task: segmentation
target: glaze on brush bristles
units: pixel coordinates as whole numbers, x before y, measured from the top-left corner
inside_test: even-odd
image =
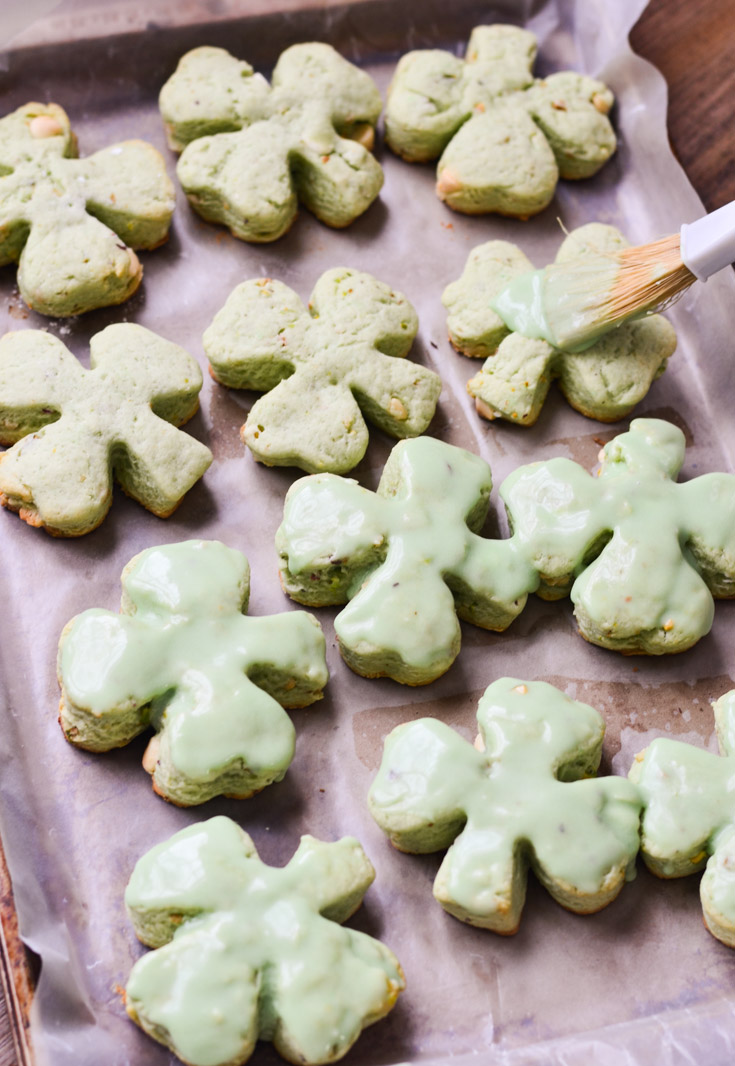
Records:
[[[541,306],[541,320],[539,334],[556,347],[572,352],[585,350],[601,336],[632,318],[637,318],[669,306],[697,277],[682,263],[679,234],[649,244],[611,252],[589,248],[577,258],[551,264],[542,271],[536,299]]]
[[[660,311],[671,305],[697,278],[682,262],[679,234],[673,234],[646,245],[624,249],[615,257],[618,262],[618,273],[603,314],[605,319],[612,323],[622,321],[632,316],[643,312]]]

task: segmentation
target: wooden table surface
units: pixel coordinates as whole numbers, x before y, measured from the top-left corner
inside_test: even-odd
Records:
[[[688,0],[650,0],[650,4],[632,32],[631,41],[635,51],[652,62],[666,77],[669,87],[669,133],[673,148],[708,210],[712,210],[735,198],[735,127],[733,123],[735,80],[733,73],[733,52],[735,48],[735,0],[710,0],[696,5]],[[0,1066],[18,1066],[5,1001],[0,993]]]

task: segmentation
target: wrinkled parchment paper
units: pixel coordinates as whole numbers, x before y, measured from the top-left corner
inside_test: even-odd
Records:
[[[441,856],[402,856],[392,850],[367,813],[365,798],[388,731],[405,719],[434,713],[472,739],[477,698],[489,682],[503,674],[550,681],[601,710],[608,724],[603,769],[625,774],[635,753],[656,736],[669,735],[715,749],[710,701],[732,686],[735,607],[720,602],[711,634],[685,655],[628,659],[585,644],[576,633],[569,602],[531,604],[504,635],[464,626],[461,657],[443,679],[419,690],[353,676],[338,657],[328,609],[316,612],[326,631],[331,679],[323,702],[295,714],[297,755],[284,781],[246,802],[219,800],[185,812],[155,797],[139,763],[147,738],[104,756],[78,752],[65,742],[56,722],[55,652],[59,633],[69,617],[90,606],[118,608],[120,571],[133,554],[151,545],[194,537],[216,537],[246,553],[252,565],[252,615],[297,608],[279,590],[273,541],[286,489],[300,472],[259,467],[239,442],[238,430],[254,397],[220,388],[205,374],[201,411],[186,429],[212,447],[216,462],[172,518],[160,521],[118,492],[103,527],[78,541],[54,540],[5,512],[0,514],[2,633],[0,644],[0,819],[24,940],[43,959],[32,1023],[38,1066],[157,1066],[174,1060],[127,1021],[118,992],[141,949],[124,914],[122,894],[134,862],[153,845],[193,821],[225,812],[249,831],[266,862],[287,862],[304,831],[329,839],[355,833],[377,867],[377,879],[353,924],[387,941],[403,962],[409,987],[390,1017],[367,1031],[344,1062],[377,1066],[401,1061],[524,1064],[731,1062],[735,1046],[735,955],[704,932],[700,917],[698,878],[659,882],[643,869],[612,906],[593,918],[569,915],[532,882],[519,935],[506,939],[461,925],[432,901],[431,884]],[[228,4],[182,3],[179,26],[169,4],[110,4],[106,40],[91,16],[92,0],[65,1],[53,12],[53,42],[8,52],[0,80],[5,111],[30,99],[55,100],[68,109],[84,155],[124,137],[144,137],[161,148],[173,172],[156,105],[157,91],[184,50],[201,43],[222,44],[266,73],[287,44],[321,37],[366,66],[385,91],[398,56],[410,48],[440,45],[461,52],[473,24],[498,20],[526,22],[541,37],[540,71],[572,67],[602,76],[616,91],[619,152],[594,180],[560,184],[554,205],[530,223],[455,215],[434,197],[434,166],[409,166],[379,147],[387,181],[379,201],[347,231],[332,232],[303,211],[288,236],[272,245],[247,245],[196,218],[180,193],[169,243],[143,258],[146,279],[129,303],[64,322],[28,313],[16,293],[14,267],[0,271],[2,329],[47,328],[87,363],[89,337],[112,321],[136,321],[183,345],[205,365],[200,336],[233,287],[248,277],[280,278],[306,299],[322,270],[342,264],[367,270],[406,293],[420,314],[420,331],[412,356],[441,372],[445,387],[431,433],[484,455],[497,482],[522,462],[565,454],[593,468],[600,443],[628,426],[609,427],[584,419],[553,392],[533,430],[480,420],[464,388],[479,364],[456,355],[449,346],[440,293],[461,271],[471,247],[493,237],[518,242],[538,266],[552,260],[562,236],[556,217],[569,229],[594,219],[615,223],[637,244],[671,231],[703,213],[699,200],[669,150],[665,128],[666,87],[659,73],[628,50],[627,34],[643,7],[641,0],[363,2],[275,14],[261,3],[228,22]],[[684,298],[670,314],[679,334],[678,352],[637,413],[668,417],[683,427],[690,442],[684,476],[733,467],[732,360],[735,343],[735,282],[729,270]],[[354,477],[374,489],[392,442],[371,429],[371,445]],[[262,1066],[278,1059],[264,1044],[251,1060]],[[488,530],[507,529],[496,500]]]

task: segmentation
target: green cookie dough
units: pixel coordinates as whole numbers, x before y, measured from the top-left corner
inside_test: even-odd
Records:
[[[29,330],[6,334],[0,341],[0,443],[15,445],[0,456],[0,502],[28,522],[58,536],[81,536],[102,523],[111,505],[113,472],[126,493],[161,518],[170,515],[212,462],[212,454],[203,444],[175,428],[190,419],[197,410],[202,377],[198,364],[185,350],[136,324],[115,324],[94,335],[90,342],[90,370],[85,370],[59,339],[43,331]]]
[[[293,45],[282,53],[273,72],[272,86],[247,63],[216,47],[200,47],[186,54],[161,91],[159,103],[171,148],[183,152],[176,170],[191,205],[204,219],[227,225],[235,237],[252,242],[274,241],[291,228],[299,201],[328,225],[340,228],[349,225],[372,204],[383,184],[382,170],[370,152],[382,101],[372,79],[323,42]]]
[[[421,686],[447,671],[460,650],[460,629],[457,616],[484,628],[503,631],[525,606],[525,586],[532,586],[536,574],[508,542],[486,540],[478,535],[486,518],[492,482],[489,466],[476,455],[431,438],[423,437],[396,445],[384,469],[377,494],[360,487],[355,481],[328,474],[316,475],[296,481],[287,494],[282,525],[276,534],[283,588],[296,601],[317,606],[348,603],[334,621],[342,657],[353,670],[364,676],[387,676],[403,683]]]
[[[615,151],[616,137],[607,116],[613,104],[613,94],[602,82],[571,72],[556,73],[544,79],[534,79],[531,72],[536,53],[536,38],[532,33],[509,25],[476,26],[471,35],[465,61],[441,50],[415,51],[404,55],[397,66],[386,104],[386,141],[397,154],[414,163],[440,158],[437,169],[437,195],[455,210],[470,214],[494,212],[526,219],[544,209],[552,200],[559,177],[569,179],[587,178],[597,172]]]
[[[160,154],[148,143],[133,139],[110,146],[83,159],[76,159],[77,147],[66,113],[55,104],[28,103],[0,120],[0,265],[18,262],[18,286],[23,299],[32,309],[45,315],[63,317],[123,302],[135,292],[142,278],[142,266],[132,249],[153,249],[166,240],[174,205],[174,191]]]
[[[605,723],[592,707],[572,700],[551,685],[505,677],[488,686],[478,706],[479,737],[475,747],[438,719],[426,718],[400,725],[388,735],[381,766],[367,798],[372,817],[400,851],[427,853],[449,848],[434,882],[434,896],[448,912],[466,923],[507,935],[517,932],[524,904],[529,866],[556,901],[575,913],[592,913],[611,903],[634,873],[641,802],[638,790],[622,777],[594,778],[600,762]]]
[[[246,618],[249,594],[249,567],[244,555],[216,541],[190,541],[148,549],[132,559],[123,572],[122,614],[90,608],[67,623],[59,643],[58,674],[62,690],[60,722],[66,738],[76,746],[100,753],[124,745],[150,727],[156,732],[144,755],[143,766],[152,775],[154,791],[181,807],[202,803],[221,793],[244,799],[283,777],[294,755],[295,730],[283,708],[304,707],[321,698],[328,677],[323,632],[314,618],[302,611],[261,618]]]
[[[551,601],[570,594],[581,635],[591,643],[626,653],[664,654],[685,651],[710,631],[714,615],[713,597],[735,597],[735,475],[711,472],[678,485],[675,480],[685,457],[685,438],[680,428],[660,419],[636,419],[627,432],[616,437],[601,450],[599,476],[593,477],[572,460],[557,458],[520,467],[506,478],[500,489],[514,534],[511,542],[536,572],[536,582],[530,590]]]
[[[271,1042],[288,1062],[318,1065],[340,1059],[358,1039],[362,1029],[388,1014],[406,983],[398,960],[388,948],[367,934],[340,925],[357,910],[376,873],[358,841],[350,836],[329,844],[306,834],[286,867],[276,868],[263,864],[250,837],[231,820],[220,816],[186,828],[152,849],[137,862],[124,898],[138,938],[156,950],[137,960],[126,987],[126,1007],[131,1019],[190,1066],[239,1066],[249,1060],[258,1039]]]
[[[713,935],[729,947],[735,947],[735,806],[733,787],[735,779],[735,690],[725,694],[713,704],[721,757],[688,744],[668,738],[658,738],[636,756],[628,776],[638,786],[644,801],[641,848],[647,867],[659,877],[670,878],[685,876],[706,869],[699,886],[705,924]]]
[[[663,373],[677,343],[674,328],[660,314],[627,323],[602,337],[584,351],[575,353],[560,350],[542,339],[510,331],[494,306],[515,279],[527,277],[533,266],[515,245],[502,241],[490,241],[472,250],[461,278],[447,286],[441,299],[448,310],[449,338],[456,349],[464,355],[487,359],[482,368],[468,383],[468,391],[475,399],[478,412],[488,419],[501,418],[527,427],[537,420],[552,381],[556,379],[569,404],[587,417],[610,423],[624,417],[645,397],[653,381]],[[572,231],[562,244],[555,262],[561,263],[594,255],[613,253],[629,245],[617,228],[593,222]]]
[[[240,436],[257,460],[269,465],[297,466],[309,472],[347,473],[363,458],[369,441],[365,418],[393,437],[413,437],[425,431],[434,415],[442,380],[432,371],[402,358],[409,351],[418,327],[417,315],[406,297],[367,274],[339,267],[321,275],[306,310],[297,294],[282,283],[267,278],[247,281],[235,289],[204,335],[204,346],[215,380],[232,387],[268,392],[253,405]]]

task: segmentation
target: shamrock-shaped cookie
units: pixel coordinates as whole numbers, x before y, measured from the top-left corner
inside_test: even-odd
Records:
[[[160,154],[149,144],[135,139],[112,145],[83,159],[76,159],[77,146],[66,113],[55,104],[28,103],[0,120],[0,265],[18,261],[18,286],[25,303],[44,315],[67,316],[124,301],[139,287],[143,269],[132,249],[152,249],[166,240],[174,205],[174,191]]]
[[[0,457],[0,504],[20,513],[22,519],[57,536],[80,536],[101,524],[112,503],[112,472],[128,494],[159,517],[168,517],[212,462],[212,454],[203,444],[175,428],[190,419],[197,410],[202,377],[198,364],[184,349],[135,324],[114,324],[93,336],[90,342],[90,370],[85,370],[59,339],[43,331],[29,330],[6,334],[0,341],[0,443],[15,445]]]
[[[629,431],[614,438],[600,452],[601,467],[596,478],[570,459],[558,458],[523,466],[509,475],[500,489],[514,534],[511,542],[537,571],[536,592],[550,600],[570,594],[581,634],[592,643],[627,653],[663,654],[686,650],[710,630],[714,615],[713,596],[727,598],[735,596],[735,475],[711,472],[678,485],[675,480],[685,458],[685,439],[682,430],[661,419],[634,419]]]
[[[733,789],[735,778],[735,693],[733,689],[713,704],[721,757],[691,745],[665,737],[656,739],[635,758],[628,777],[638,786],[644,802],[641,849],[646,865],[658,877],[671,878],[684,876],[706,869],[699,886],[705,924],[711,933],[729,947],[735,947],[735,801]]]
[[[386,946],[364,933],[341,926],[358,908],[375,872],[358,841],[350,836],[328,844],[306,834],[286,867],[273,868],[261,862],[251,838],[228,818],[219,817],[188,827],[149,851],[136,864],[124,898],[138,938],[157,950],[137,960],[126,988],[126,1008],[133,1021],[191,1066],[239,1066],[251,1056],[258,1038],[270,1042],[291,1063],[322,1064],[340,1059],[359,1037],[361,1030],[389,1013],[405,983],[399,962]]]
[[[437,193],[451,208],[468,214],[495,213],[526,218],[544,209],[552,200],[559,177],[573,179],[591,177],[613,154],[617,140],[607,116],[614,96],[602,82],[571,72],[555,73],[542,80],[534,79],[531,72],[536,53],[536,38],[530,32],[507,25],[476,26],[471,35],[465,60],[440,50],[415,51],[403,56],[397,67],[386,104],[386,140],[393,150],[408,161],[429,161],[439,156]]]
[[[382,764],[370,790],[369,807],[377,823],[400,851],[423,853],[449,848],[434,882],[434,896],[448,912],[463,921],[504,934],[517,932],[525,899],[528,866],[561,906],[578,913],[593,913],[613,901],[634,871],[641,801],[637,789],[622,777],[594,778],[600,759],[605,723],[592,707],[572,700],[551,685],[505,677],[489,685],[478,706],[479,737],[475,747],[438,719],[426,718],[400,725],[387,736]]]
[[[349,603],[334,620],[341,653],[350,668],[365,676],[387,676],[404,683],[418,685],[432,681],[446,671],[459,653],[460,629],[457,616],[490,630],[504,630],[523,608],[527,590],[537,582],[536,572],[510,542],[487,540],[478,535],[486,517],[492,481],[489,466],[476,455],[431,438],[423,437],[396,444],[387,462],[376,494],[359,486],[355,481],[330,474],[316,475],[296,481],[287,494],[282,525],[275,536],[281,559],[281,581],[288,594],[299,602],[318,606]]]
[[[436,373],[402,358],[410,348],[418,327],[417,315],[407,298],[368,274],[342,268],[328,271],[319,279],[306,310],[297,294],[282,283],[267,278],[248,281],[237,287],[204,335],[204,345],[215,379],[228,386],[270,391],[253,405],[240,436],[256,458],[269,465],[294,465],[310,472],[348,472],[363,458],[369,441],[365,417],[393,437],[412,437],[424,432],[433,417],[442,382]]]
[[[183,152],[177,168],[178,177],[194,209],[206,220],[226,224],[235,237],[252,242],[271,242],[286,233],[296,216],[299,201],[330,227],[345,227],[355,220],[376,198],[384,181],[381,168],[370,152],[382,101],[372,79],[323,42],[294,45],[282,53],[273,71],[272,87],[247,64],[220,48],[200,47],[186,54],[160,93],[160,106],[171,148]]]
[[[147,549],[133,558],[122,573],[122,614],[91,608],[69,621],[61,635],[57,670],[62,691],[60,721],[66,738],[76,746],[98,752],[122,746],[150,727],[156,731],[144,755],[143,766],[153,777],[154,790],[178,805],[199,804],[221,793],[244,799],[283,777],[294,755],[295,730],[283,708],[304,707],[321,698],[328,677],[323,632],[314,618],[302,611],[261,618],[246,617],[249,594],[249,567],[245,556],[216,541],[194,541]]]
[[[467,384],[468,392],[474,396],[478,413],[489,419],[500,418],[528,426],[536,422],[552,381],[556,379],[569,404],[588,417],[611,423],[624,417],[644,398],[653,381],[663,373],[677,343],[673,327],[659,314],[626,323],[601,338],[583,352],[571,353],[553,347],[545,341],[512,333],[489,304],[514,278],[534,269],[531,263],[516,246],[504,241],[490,241],[472,250],[461,278],[447,286],[441,299],[449,311],[448,326],[451,343],[464,355],[487,359],[481,369]],[[562,244],[555,262],[615,252],[629,244],[615,227],[592,222],[571,232]]]

